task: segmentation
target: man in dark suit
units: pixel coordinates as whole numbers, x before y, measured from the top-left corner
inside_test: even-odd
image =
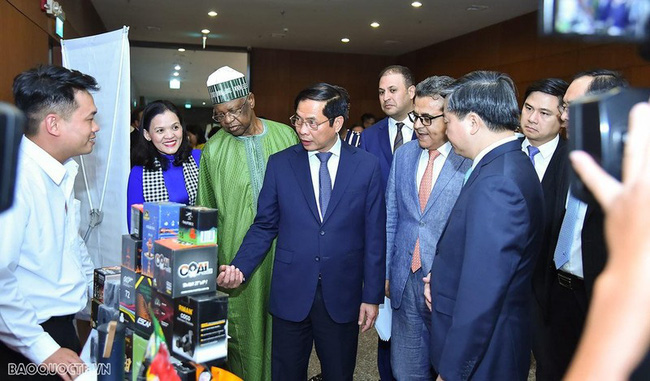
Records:
[[[534,353],[537,360],[537,379],[553,381],[562,379],[576,350],[582,332],[595,279],[604,267],[607,255],[603,231],[603,212],[596,203],[588,204],[579,201],[569,193],[569,174],[568,146],[561,141],[542,180],[546,204],[546,226],[541,257],[535,272],[533,283],[536,300],[534,318]],[[570,136],[568,104],[587,94],[593,94],[628,85],[624,79],[614,71],[599,69],[578,73],[566,90],[559,108],[562,121],[567,128],[567,136]]]
[[[471,165],[471,161],[454,153],[445,133],[446,127],[443,118],[444,99],[440,92],[454,80],[444,75],[426,78],[416,86],[414,110],[409,115],[414,124],[417,140],[409,142],[396,152],[390,173],[386,195],[387,213],[387,279],[389,283],[392,309],[391,352],[391,366],[396,378],[408,380],[434,380],[436,375],[431,368],[429,352],[430,311],[426,307],[423,295],[425,285],[423,279],[430,271],[437,242],[460,191],[465,173]]]
[[[413,128],[413,123],[408,117],[408,113],[413,110],[413,101],[415,94],[415,83],[411,71],[406,67],[398,65],[391,65],[381,71],[379,77],[379,99],[381,107],[387,117],[381,120],[370,127],[365,129],[361,135],[359,147],[375,155],[379,160],[383,188],[385,192],[395,150],[416,137]],[[389,381],[394,380],[391,364],[391,356],[390,341],[385,341],[378,338],[377,363],[381,381]],[[388,297],[388,282],[385,290]]]
[[[221,266],[218,282],[221,287],[233,288],[252,275],[276,236],[277,242],[270,294],[270,312],[273,317],[272,359],[272,376],[274,380],[306,380],[309,357],[314,341],[325,380],[352,380],[355,365],[359,326],[365,331],[373,326],[384,294],[385,264],[385,204],[378,161],[374,156],[341,142],[338,133],[348,116],[349,98],[344,88],[322,83],[299,92],[295,102],[296,113],[291,119],[302,143],[270,156],[255,220],[230,266]]]
[[[457,154],[475,160],[438,243],[431,274],[430,300],[432,304],[431,361],[441,380],[526,380],[530,363],[530,321],[531,279],[541,242],[543,223],[543,196],[541,186],[531,163],[514,134],[519,124],[519,112],[513,82],[507,75],[495,72],[478,71],[467,74],[452,84],[446,91],[444,114],[449,139]]]
[[[562,126],[561,107],[568,84],[563,80],[555,78],[548,78],[537,81],[526,89],[521,116],[521,128],[526,137],[522,143],[522,149],[530,158],[541,182],[545,201],[545,220],[542,247],[533,276],[533,290],[536,301],[532,304],[533,338],[533,351],[536,361],[536,376],[538,380],[560,379],[561,375],[554,377],[556,364],[566,350],[563,346],[557,347],[553,343],[563,339],[551,330],[549,308],[551,291],[555,286],[559,287],[557,275],[553,262],[553,258],[564,210],[568,188],[568,145],[566,139],[559,135]]]

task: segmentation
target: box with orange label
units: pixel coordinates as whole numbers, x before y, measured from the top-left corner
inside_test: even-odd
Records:
[[[199,246],[180,243],[175,239],[163,239],[155,242],[154,248],[155,256],[155,268],[154,285],[159,292],[175,298],[183,296],[215,291],[216,287],[217,265],[217,245],[203,245]]]

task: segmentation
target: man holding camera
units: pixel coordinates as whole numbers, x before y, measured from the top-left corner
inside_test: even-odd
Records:
[[[83,241],[79,235],[79,202],[74,195],[74,182],[79,167],[72,157],[92,152],[99,126],[93,120],[97,111],[90,91],[98,90],[97,82],[93,77],[57,66],[42,66],[19,74],[14,80],[13,91],[16,105],[26,116],[25,136],[21,142],[14,206],[0,216],[0,288],[3,296],[0,302],[0,379],[42,379],[36,375],[49,375],[43,379],[72,380],[84,370],[83,362],[79,357],[80,344],[73,325],[74,315],[85,307],[92,288],[93,265]],[[31,364],[40,364],[35,376],[32,371],[21,372],[19,366]]]

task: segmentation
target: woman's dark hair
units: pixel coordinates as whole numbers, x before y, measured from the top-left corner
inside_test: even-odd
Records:
[[[182,127],[182,140],[178,150],[174,155],[173,165],[178,166],[187,161],[193,148],[190,146],[183,120],[179,110],[174,104],[166,100],[157,100],[147,105],[143,111],[140,126],[140,135],[135,156],[135,161],[136,165],[140,165],[149,170],[156,170],[155,159],[161,164],[163,170],[168,170],[168,162],[153,144],[154,143],[144,138],[144,131],[149,129],[153,118],[167,111],[174,113],[178,118]]]
[[[191,124],[186,127],[187,132],[191,133],[196,136],[197,136],[197,144],[202,144],[206,143],[205,132],[200,126],[193,124]]]

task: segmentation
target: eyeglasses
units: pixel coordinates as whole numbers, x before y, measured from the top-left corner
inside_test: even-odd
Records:
[[[220,123],[224,121],[228,115],[235,119],[241,116],[242,112],[244,108],[248,102],[249,97],[247,95],[246,97],[243,104],[238,109],[230,111],[230,110],[225,113],[223,113],[213,114],[212,119],[215,121]]]
[[[307,119],[303,120],[303,119],[296,115],[294,115],[289,118],[290,124],[296,128],[301,128],[305,123],[311,130],[315,131],[318,130],[319,126],[325,123],[326,122],[330,121],[335,118],[330,118],[325,120],[321,122],[317,122],[313,119]]]
[[[412,111],[408,113],[409,120],[414,123],[416,123],[419,119],[423,126],[430,126],[435,119],[445,116],[442,114],[434,116],[430,116],[420,115]]]

